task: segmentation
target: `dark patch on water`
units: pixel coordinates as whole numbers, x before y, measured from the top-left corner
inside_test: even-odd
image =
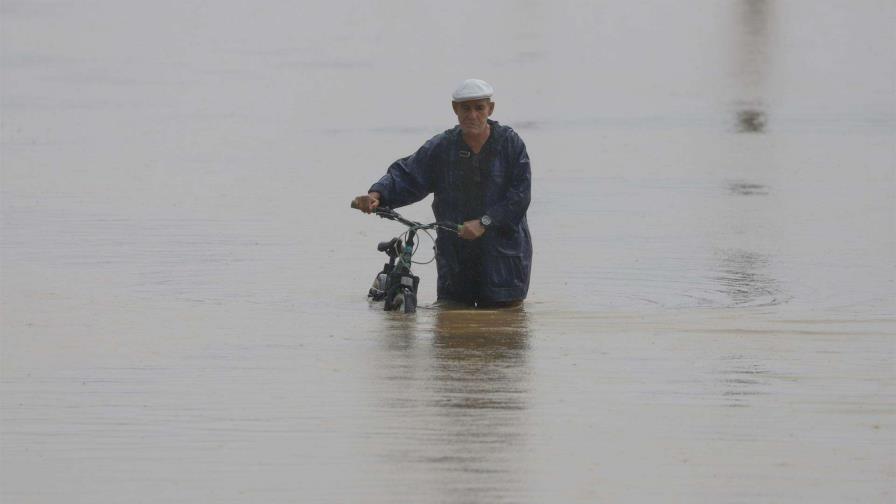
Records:
[[[723,357],[724,366],[719,372],[720,377],[719,382],[722,386],[721,396],[728,407],[745,407],[750,406],[750,401],[752,397],[767,395],[767,391],[762,389],[768,384],[765,378],[769,372],[758,363],[752,362],[748,356],[734,354]],[[751,377],[744,379],[743,374]]]
[[[757,109],[745,109],[737,111],[736,120],[737,131],[743,133],[760,133],[764,132],[767,124],[767,117],[764,111]]]
[[[756,306],[770,306],[780,304],[783,298],[779,282],[765,271],[769,262],[768,256],[750,251],[739,249],[720,250],[718,272],[714,278],[728,299],[727,307]]]
[[[728,189],[731,194],[743,196],[763,196],[769,194],[767,186],[760,184],[742,181],[734,181],[728,183]]]

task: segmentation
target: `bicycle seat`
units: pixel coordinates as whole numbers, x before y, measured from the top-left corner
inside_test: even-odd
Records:
[[[377,251],[384,252],[391,256],[397,256],[400,252],[400,239],[396,237],[387,242],[380,242],[377,247]]]

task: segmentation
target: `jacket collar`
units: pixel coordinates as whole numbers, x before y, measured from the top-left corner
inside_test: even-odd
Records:
[[[491,138],[487,141],[492,144],[492,149],[496,150],[500,148],[503,141],[506,139],[509,128],[500,124],[500,122],[489,119],[487,121],[491,128]],[[455,145],[462,145],[462,133],[460,125],[456,125],[451,131],[453,140]]]

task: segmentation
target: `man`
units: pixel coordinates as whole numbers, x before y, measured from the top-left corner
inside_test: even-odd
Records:
[[[380,180],[370,188],[368,194],[354,198],[357,207],[368,214],[380,206],[395,208],[415,203],[433,192],[432,208],[437,220],[462,223],[457,234],[439,229],[436,242],[436,257],[438,273],[437,291],[439,301],[453,301],[480,307],[518,306],[527,295],[531,267],[532,249],[526,214],[530,201],[531,177],[529,158],[523,141],[512,129],[490,119],[495,107],[492,86],[482,80],[470,79],[460,84],[452,96],[452,106],[459,125],[433,137],[411,156],[395,161]]]

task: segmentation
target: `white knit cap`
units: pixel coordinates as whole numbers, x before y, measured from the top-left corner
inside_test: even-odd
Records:
[[[493,97],[494,88],[485,81],[477,79],[467,79],[458,86],[452,95],[453,102],[459,102],[489,98]]]

